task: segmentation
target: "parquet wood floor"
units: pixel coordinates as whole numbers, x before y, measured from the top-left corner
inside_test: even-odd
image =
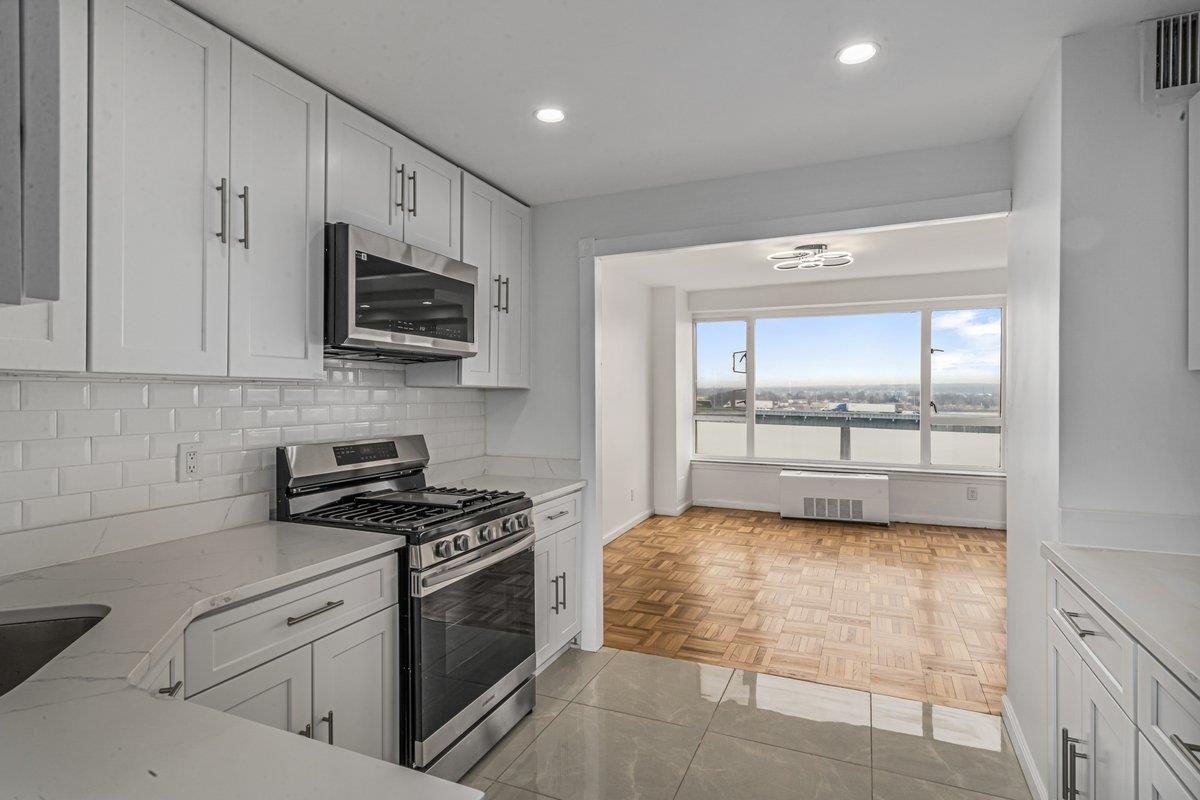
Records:
[[[654,516],[604,548],[605,643],[612,647],[759,671],[999,715],[1006,682],[1005,535],[1001,531],[896,523],[888,527],[782,519],[774,513],[695,507],[678,517]]]

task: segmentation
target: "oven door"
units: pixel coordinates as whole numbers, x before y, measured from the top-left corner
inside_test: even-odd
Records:
[[[475,297],[478,270],[472,266],[354,226],[341,223],[328,226],[327,241],[330,257],[331,285],[327,287],[327,347],[414,355],[413,360],[432,360],[475,356],[477,350],[475,331]]]
[[[503,541],[454,562],[411,574],[412,675],[414,766],[425,767],[534,673],[535,660],[533,530],[514,541]]]

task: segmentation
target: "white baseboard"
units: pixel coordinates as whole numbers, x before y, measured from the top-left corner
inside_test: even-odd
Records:
[[[931,525],[962,527],[970,527],[1005,530],[1006,526],[1005,521],[986,518],[975,518],[932,515],[913,515],[897,514],[892,516],[891,521]]]
[[[778,503],[760,503],[748,502],[737,500],[732,500],[708,498],[703,498],[695,501],[692,505],[706,507],[725,508],[739,510],[747,510],[779,513],[780,507]]]
[[[1006,693],[1002,698],[1002,719],[1029,788],[1035,800],[1049,800],[1048,792],[1036,767],[1036,762],[1032,755],[1025,737]]]
[[[692,507],[693,503],[687,501],[673,508],[663,508],[655,507],[652,514],[666,516],[678,516],[682,514]]]
[[[628,520],[616,526],[604,535],[602,540],[602,544],[607,544],[614,540],[626,532],[647,519],[653,514],[652,510],[648,509],[636,514]]]

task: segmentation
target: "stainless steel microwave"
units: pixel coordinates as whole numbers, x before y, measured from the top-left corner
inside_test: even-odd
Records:
[[[467,264],[346,223],[333,223],[326,225],[326,284],[325,355],[332,358],[410,363],[458,359],[477,354],[475,307],[478,269]]]

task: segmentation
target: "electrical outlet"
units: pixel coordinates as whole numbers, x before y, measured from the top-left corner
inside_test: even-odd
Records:
[[[977,487],[973,486],[967,486],[967,501],[978,501],[978,491]]]
[[[201,474],[201,444],[194,442],[179,443],[178,449],[177,468],[177,480],[181,482],[188,482],[200,480]]]

